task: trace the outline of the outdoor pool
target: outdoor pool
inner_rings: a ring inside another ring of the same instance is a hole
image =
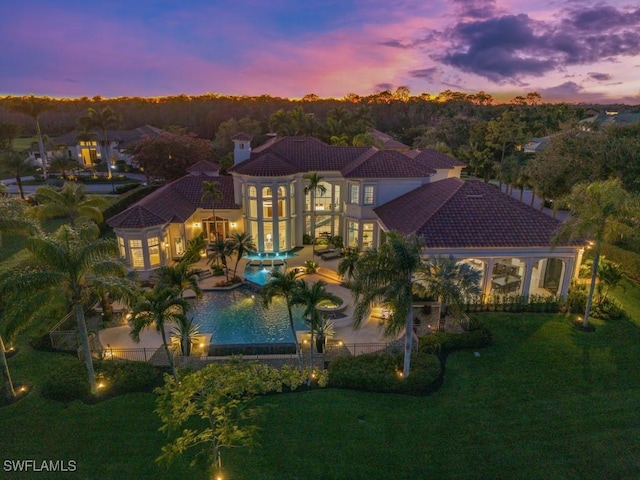
[[[251,282],[260,286],[263,286],[270,280],[272,271],[286,271],[286,265],[270,267],[256,266],[252,266],[248,264],[244,271],[244,275],[245,279]]]
[[[294,339],[290,329],[287,310],[284,300],[275,297],[269,308],[265,308],[260,294],[241,288],[226,292],[217,292],[205,293],[201,299],[194,302],[188,313],[194,317],[194,322],[200,325],[200,333],[211,333],[211,345],[224,345],[293,343]],[[301,316],[302,308],[294,308],[294,319],[297,330],[309,330]]]

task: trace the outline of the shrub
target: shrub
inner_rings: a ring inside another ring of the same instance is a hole
[[[306,234],[303,234],[303,244],[306,245],[310,245],[312,244],[312,240],[310,235]]]
[[[211,270],[213,275],[216,276],[220,276],[225,274],[224,266],[220,264],[213,264],[215,265],[211,265]]]
[[[318,266],[319,266],[317,262],[314,262],[310,260],[307,260],[304,264],[304,269],[307,274],[311,274],[316,273]]]
[[[119,185],[115,187],[115,191],[119,194],[127,192],[135,189],[139,187],[141,185],[138,183],[128,183],[120,185]]]
[[[609,244],[602,244],[601,255],[603,255],[609,260],[619,264],[625,273],[637,281],[640,281],[640,254]]]
[[[87,374],[82,363],[76,362],[53,363],[50,367],[51,371],[42,386],[40,392],[43,397],[49,399],[66,402],[79,399],[85,401],[89,399],[90,393]]]
[[[627,319],[627,314],[620,303],[614,299],[605,298],[602,302],[593,305],[591,313],[593,316],[606,321],[607,320],[613,321]]]
[[[160,385],[161,377],[155,368],[149,363],[128,361],[121,362],[111,361],[95,362],[96,376],[107,384],[107,391],[109,396],[134,392],[152,392],[155,387]]]
[[[403,361],[403,355],[394,355],[372,354],[353,357],[343,357],[333,360],[329,365],[329,386],[335,387],[386,393],[425,394],[432,388],[441,375],[441,365],[439,359],[434,355],[422,354],[412,355],[411,375],[404,381],[401,376]]]

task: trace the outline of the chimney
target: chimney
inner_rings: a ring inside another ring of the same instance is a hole
[[[240,133],[231,138],[234,143],[234,166],[250,158],[251,152],[251,143],[252,137],[249,135],[244,133]]]

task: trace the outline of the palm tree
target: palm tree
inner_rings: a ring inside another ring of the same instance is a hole
[[[65,183],[63,187],[60,191],[48,186],[39,187],[36,191],[37,200],[41,205],[38,209],[38,215],[42,218],[49,218],[60,217],[68,220],[71,226],[75,227],[83,221],[92,220],[97,223],[101,223],[103,219],[102,210],[106,205],[106,200],[98,196],[86,196],[86,188],[83,184]]]
[[[95,291],[108,290],[112,298],[120,300],[127,304],[133,304],[138,294],[137,285],[126,277],[127,271],[126,267],[119,259],[119,248],[113,240],[97,239],[97,226],[88,224],[76,229],[64,224],[54,235],[41,235],[28,238],[25,245],[27,250],[32,256],[31,267],[19,272],[14,272],[5,279],[6,285],[11,285],[13,294],[26,295],[55,287],[56,294],[63,292],[67,295],[76,319],[79,339],[88,375],[91,392],[95,392],[95,377],[84,310],[87,302]]]
[[[18,202],[8,199],[4,199],[0,201],[0,234],[5,233],[14,233],[31,235],[40,233],[40,226],[32,219],[26,216],[25,208],[23,202]],[[5,345],[2,337],[0,334],[0,358],[4,368],[7,385],[8,394],[11,398],[15,398],[16,394],[5,353]],[[21,312],[21,320],[25,317],[24,312]],[[0,311],[5,309],[0,306]]]
[[[360,255],[359,249],[352,247],[349,248],[345,249],[343,259],[341,259],[338,265],[338,272],[343,278],[346,274],[349,282],[353,277],[355,272],[355,268]]]
[[[185,262],[178,262],[177,264],[168,266],[163,266],[159,268],[155,275],[158,287],[162,287],[175,289],[181,298],[184,298],[184,291],[188,289],[192,290],[199,299],[202,295],[202,291],[199,286],[198,269],[192,268],[191,265]]]
[[[303,179],[308,181],[310,183],[305,186],[304,191],[305,195],[310,194],[310,203],[312,214],[311,226],[312,250],[312,260],[315,255],[314,247],[315,241],[315,197],[318,193],[322,196],[326,191],[326,187],[322,185],[323,177],[319,176],[317,172],[306,174],[303,175]]]
[[[187,247],[180,261],[182,263],[187,263],[188,265],[192,265],[198,262],[201,257],[201,253],[205,252],[207,246],[207,242],[205,239],[204,232],[201,233],[189,240]]]
[[[564,199],[570,207],[570,216],[560,228],[554,239],[554,245],[562,240],[593,239],[593,262],[590,283],[582,326],[585,329],[589,328],[589,319],[597,278],[601,247],[605,240],[623,232],[634,232],[632,228],[627,222],[634,219],[638,222],[638,202],[637,198],[625,190],[617,178],[585,184],[574,185],[570,195]]]
[[[358,328],[373,306],[383,304],[391,310],[385,326],[385,334],[390,335],[397,335],[404,327],[405,345],[403,375],[406,379],[409,375],[411,358],[414,317],[412,305],[412,296],[414,283],[413,276],[419,269],[422,263],[420,258],[422,247],[420,239],[416,236],[405,236],[393,231],[387,234],[386,242],[377,249],[372,249],[364,252],[360,257],[355,268],[355,277],[352,287],[355,299],[355,307],[353,317],[354,326]]]
[[[177,324],[172,329],[172,337],[178,340],[180,347],[180,352],[182,356],[190,356],[192,350],[192,346],[196,338],[199,334],[199,324],[193,322],[193,318],[187,318],[186,316],[182,316],[176,319]]]
[[[172,375],[177,383],[178,377],[166,337],[165,326],[169,323],[179,323],[184,321],[183,318],[188,307],[187,302],[181,298],[177,290],[164,287],[157,287],[153,290],[145,293],[144,300],[136,305],[132,313],[132,318],[133,328],[130,334],[134,341],[140,342],[140,332],[145,328],[153,324],[159,333],[160,332]]]
[[[325,300],[335,302],[339,302],[340,298],[326,290],[326,283],[321,280],[317,281],[310,288],[305,280],[299,279],[296,283],[296,289],[294,296],[293,303],[302,305],[306,308],[303,313],[304,317],[310,321],[310,367],[308,383],[311,384],[311,376],[313,373],[313,360],[314,332],[318,329],[320,322],[320,313],[316,308],[319,303]]]
[[[34,119],[35,123],[39,149],[42,163],[43,173],[44,180],[47,178],[47,158],[39,122],[40,116],[41,114],[54,108],[52,102],[47,98],[36,98],[33,94],[28,97],[24,97],[9,105],[9,109],[14,112],[24,114]]]
[[[62,152],[59,152],[53,156],[50,163],[50,171],[55,172],[60,172],[63,179],[67,178],[66,171],[73,171],[73,169],[78,167],[77,161],[69,157]]]
[[[233,253],[233,249],[232,242],[228,239],[218,239],[208,244],[208,248],[207,246],[210,257],[210,263],[215,263],[219,262],[223,265],[225,273],[225,277],[228,282],[229,278],[227,263],[227,257],[230,257]]]
[[[293,317],[292,308],[296,303],[296,293],[297,289],[296,276],[297,272],[293,270],[286,272],[277,271],[273,272],[270,280],[263,288],[262,292],[264,307],[268,307],[276,297],[283,297],[286,303],[289,319],[291,333],[294,341],[298,358],[300,372],[303,373],[303,363],[301,351],[297,336]]]
[[[31,168],[28,158],[23,154],[11,149],[0,150],[0,169],[5,171],[15,177],[21,199],[25,199],[24,194],[21,177]]]
[[[249,233],[245,232],[240,233],[233,233],[230,237],[230,243],[232,250],[237,254],[236,261],[234,267],[233,273],[233,277],[235,280],[237,271],[238,264],[241,259],[245,253],[255,252],[257,249],[252,237]]]
[[[219,239],[218,238],[217,227],[217,221],[215,209],[215,204],[220,201],[223,197],[223,192],[218,188],[219,182],[217,181],[204,181],[202,184],[202,195],[201,199],[204,201],[209,198],[211,199],[212,205],[213,227],[215,240]]]
[[[459,263],[452,257],[436,257],[423,264],[416,273],[416,290],[425,296],[437,298],[440,303],[440,321],[445,320],[447,305],[453,305],[459,307],[467,297],[480,294],[481,271],[473,268],[468,264],[463,262]]]
[[[82,131],[95,130],[100,132],[102,137],[103,151],[103,161],[105,162],[108,172],[108,178],[112,179],[112,174],[110,153],[110,147],[107,134],[107,130],[117,128],[120,122],[117,116],[110,107],[105,107],[100,109],[88,108],[86,116],[79,118],[79,124]]]

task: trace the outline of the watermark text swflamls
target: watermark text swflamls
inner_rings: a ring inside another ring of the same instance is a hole
[[[3,470],[6,472],[75,472],[77,469],[77,464],[75,460],[44,460],[23,459],[19,460],[4,460],[3,465]]]

